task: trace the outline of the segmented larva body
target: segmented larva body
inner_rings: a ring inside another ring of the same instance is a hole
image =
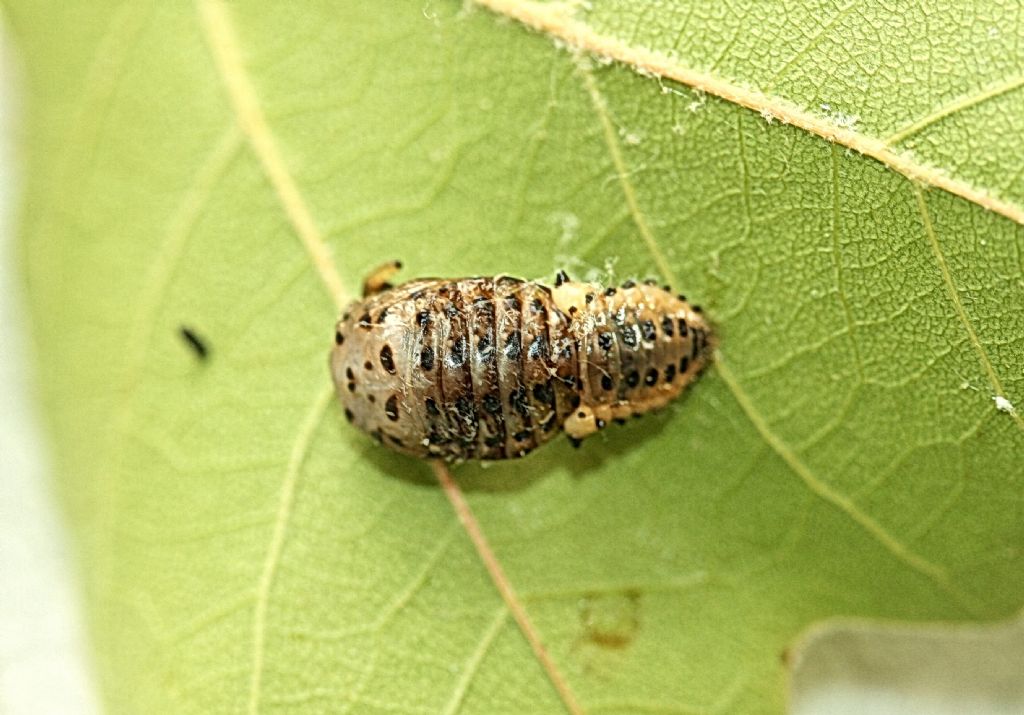
[[[561,274],[554,288],[509,277],[416,280],[393,288],[387,286],[352,306],[338,324],[329,364],[347,419],[393,449],[418,457],[492,460],[523,456],[564,430],[576,442],[611,422],[663,407],[693,381],[710,357],[709,328],[699,311],[682,298],[654,285],[628,282],[618,289],[570,281]]]

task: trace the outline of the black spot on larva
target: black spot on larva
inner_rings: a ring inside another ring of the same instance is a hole
[[[673,321],[670,316],[664,316],[661,322],[662,330],[666,337],[672,338],[674,334]]]
[[[373,365],[371,361],[368,360],[364,362],[364,369],[368,370],[368,371],[373,369]]]
[[[532,393],[535,400],[542,403],[550,403],[554,398],[554,392],[548,384],[542,383],[533,386]]]
[[[359,319],[358,323],[359,327],[366,329],[370,329],[372,326],[372,321],[369,313],[364,313]]]
[[[494,357],[494,352],[490,336],[488,335],[484,335],[479,338],[477,346],[478,356],[482,362],[488,362]]]
[[[645,385],[651,386],[655,385],[658,379],[658,370],[654,368],[650,368],[646,374],[644,378]]]
[[[353,381],[351,381],[347,383],[347,388],[349,392],[353,392],[354,394],[356,387],[356,383]]]
[[[695,360],[697,356],[700,349],[702,334],[701,332],[695,330],[693,339],[692,343],[691,358]]]
[[[544,311],[544,305],[542,301],[538,298],[531,299],[530,308],[532,313],[538,314]]]
[[[676,296],[678,300],[684,302],[686,301],[686,297],[684,294],[680,294]]]
[[[579,395],[573,395],[570,401],[570,405],[572,409],[578,408],[581,403],[581,399]]]
[[[686,321],[684,318],[679,318],[677,322],[678,323],[679,335],[681,337],[686,337],[688,333],[688,329]]]
[[[562,360],[569,361],[572,357],[572,345],[566,345],[562,350],[560,354]]]
[[[205,360],[209,353],[209,349],[205,341],[199,337],[194,330],[186,326],[179,327],[179,333],[182,338],[193,351],[199,360]],[[337,339],[342,335],[336,332],[336,341],[340,346],[341,342]]]
[[[355,376],[353,371],[351,367],[347,367],[346,370],[346,375],[347,379],[351,381],[355,379]]]
[[[385,321],[388,314],[388,310],[390,309],[386,306],[380,310],[377,316],[376,321],[377,324],[383,324]]]
[[[521,353],[521,335],[519,331],[514,331],[506,337],[505,355],[507,359],[514,360],[518,359]]]
[[[507,296],[505,299],[505,303],[508,309],[514,312],[520,312],[522,307],[520,300],[514,296]]]
[[[622,284],[622,288],[625,289],[630,289],[635,287],[636,285],[635,281],[631,280],[627,280]]]
[[[399,417],[397,395],[392,394],[386,401],[384,411],[389,420],[393,421],[397,421]]]
[[[344,411],[344,415],[347,421],[352,422],[354,418],[354,416],[351,410],[345,407]]]
[[[635,326],[625,326],[621,332],[622,341],[628,348],[636,348],[638,344],[637,336]]]
[[[558,378],[562,381],[563,385],[564,384],[571,389],[576,389],[578,384],[575,375],[570,375],[568,376]]]
[[[537,336],[532,342],[528,351],[528,358],[536,360],[547,356],[547,343],[544,336]]]
[[[606,421],[602,419],[596,419],[595,422],[597,429],[604,429],[606,426]]]
[[[422,349],[420,356],[420,365],[423,370],[431,371],[434,367],[434,350],[430,347],[426,347]]]
[[[455,403],[456,411],[463,419],[468,421],[475,419],[475,410],[474,406],[469,398],[463,395],[458,397]]]
[[[493,392],[485,394],[482,400],[483,406],[486,411],[493,414],[497,414],[501,412],[501,405],[499,393]]]
[[[631,388],[637,387],[640,378],[638,371],[634,370],[627,375],[626,380],[627,385]]]
[[[702,313],[703,311],[702,306],[698,305],[692,305],[691,308],[693,312],[698,313]]]
[[[598,334],[598,343],[601,349],[607,353],[610,351],[614,343],[614,339],[611,333],[607,332],[602,332]]]
[[[367,396],[368,401],[372,404],[376,402],[376,398],[374,394],[370,393]]]
[[[527,430],[523,430],[513,435],[513,439],[519,442],[527,440],[530,437],[531,431]]]
[[[485,446],[491,448],[495,448],[499,446],[503,443],[503,439],[500,436],[494,435],[485,438],[484,442]]]
[[[608,374],[604,374],[601,378],[601,383],[602,389],[607,391],[613,389],[614,384],[612,378]]]
[[[670,383],[674,381],[676,374],[676,368],[674,364],[669,364],[665,369],[665,382]]]
[[[586,413],[581,411],[577,415],[578,418],[583,419],[586,417]]]
[[[529,415],[529,409],[530,409],[526,387],[520,384],[515,390],[510,393],[509,398],[509,404],[518,411],[521,415],[525,417]]]
[[[455,318],[459,315],[459,311],[457,307],[452,303],[447,303],[444,308],[444,311],[447,317],[451,318]]]
[[[614,287],[610,287],[605,291],[604,295],[609,297],[613,296],[617,293],[617,289]]]
[[[657,281],[653,279],[644,279],[644,284],[648,286],[655,286],[657,285]]]
[[[541,425],[543,432],[549,432],[555,427],[557,423],[557,419],[558,415],[556,413],[552,413]]]
[[[429,311],[421,311],[417,313],[416,318],[417,325],[422,328],[428,324],[430,320],[430,315]]]
[[[556,281],[555,283],[556,287],[560,286],[564,283],[569,281],[570,279],[567,273],[563,270],[559,270],[556,275]]]
[[[578,449],[582,443],[582,439],[576,438],[569,435],[568,439],[570,443],[574,448]]]
[[[616,418],[613,420],[616,424],[621,425],[625,425],[627,422],[627,420],[622,418]]]
[[[570,306],[568,310],[568,312],[570,316],[574,316],[578,311],[578,310],[577,306]]]
[[[679,372],[682,374],[686,373],[689,365],[689,359],[687,356],[683,356],[680,361],[679,366]]]
[[[428,397],[425,400],[425,408],[429,416],[439,416],[440,414],[436,401],[432,398]]]
[[[649,341],[654,341],[657,336],[656,328],[652,320],[645,320],[640,324],[643,337],[644,340]]]
[[[465,335],[461,335],[455,340],[451,347],[447,362],[447,366],[454,368],[460,367],[464,364],[466,357],[466,344],[467,340]]]
[[[390,345],[385,344],[381,349],[380,354],[380,360],[382,365],[387,372],[391,374],[396,374],[396,368],[393,357],[393,353]]]
[[[400,447],[405,447],[404,443],[399,437],[391,435],[385,435],[389,441],[396,445]]]
[[[586,304],[591,304],[593,301],[595,297],[594,293],[587,293],[585,296],[585,300]]]
[[[341,346],[344,342],[344,335],[340,331],[336,331],[335,338],[335,344]]]

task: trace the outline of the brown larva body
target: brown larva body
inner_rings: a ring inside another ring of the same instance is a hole
[[[523,456],[564,429],[572,439],[581,439],[612,421],[661,407],[675,397],[696,377],[709,357],[708,327],[698,310],[658,286],[629,284],[609,290],[591,284],[562,281],[555,288],[507,277],[483,277],[452,280],[418,280],[381,291],[353,305],[339,323],[329,365],[348,419],[392,448],[419,457],[492,460]]]

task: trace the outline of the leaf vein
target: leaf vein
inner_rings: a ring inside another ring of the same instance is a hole
[[[473,544],[501,597],[523,634],[570,715],[583,715],[584,711],[576,699],[575,695],[544,646],[526,611],[489,544],[461,490],[452,477],[446,464],[434,460],[431,464],[435,474],[463,527]]]
[[[1004,388],[971,321],[961,300],[936,234],[926,202],[923,189],[919,186],[913,185],[916,202],[920,213],[924,230],[942,277],[945,290],[976,354],[996,396],[1005,397]],[[1024,430],[1024,418],[1017,411],[1009,411],[1009,415],[1023,432]]]
[[[937,109],[928,115],[906,125],[889,136],[884,140],[886,144],[892,145],[897,144],[952,115],[966,110],[1024,86],[1024,74],[992,85],[972,95],[960,97]]]
[[[331,259],[330,252],[278,146],[277,141],[266,119],[257,93],[244,63],[243,56],[233,24],[223,0],[197,0],[199,15],[215,65],[239,125],[246,136],[264,171],[329,294],[340,310],[347,302],[344,286]]]
[[[645,217],[640,210],[634,187],[629,177],[630,173],[625,162],[612,120],[607,109],[607,104],[590,69],[581,61],[578,66],[585,87],[591,99],[602,128],[603,136],[612,160],[621,189],[633,220],[664,279],[672,285],[677,283],[674,273],[656,242]]]
[[[634,46],[615,37],[601,34],[582,21],[575,19],[571,7],[559,2],[544,3],[533,0],[472,0],[478,5],[500,15],[514,19],[535,30],[560,40],[570,47],[619,61],[647,75],[667,78],[796,127],[876,160],[895,172],[946,191],[1024,225],[1024,207],[991,194],[989,190],[951,177],[941,169],[924,163],[907,152],[894,150],[887,140],[866,135],[816,114],[792,102],[684,65],[662,53],[646,48]]]
[[[477,646],[473,651],[464,666],[452,695],[442,711],[442,715],[456,715],[460,709],[473,678],[476,674],[488,651],[505,624],[508,614],[508,609],[503,604],[498,610],[491,622],[483,633]]]
[[[253,616],[253,655],[248,712],[253,715],[259,712],[262,674],[264,668],[266,624],[270,592],[281,557],[293,505],[299,475],[316,431],[334,394],[333,385],[326,385],[321,388],[300,427],[293,445],[280,491],[278,508],[262,571],[256,589],[256,598]]]
[[[770,427],[741,386],[719,353],[716,359],[717,372],[763,439],[815,495],[844,513],[901,562],[928,578],[953,598],[955,602],[969,612],[973,612],[966,597],[951,583],[945,570],[913,552],[886,530],[876,521],[857,507],[848,497],[837,492],[815,476],[796,454]]]

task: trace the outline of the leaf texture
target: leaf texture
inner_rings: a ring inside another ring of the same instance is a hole
[[[1021,9],[1015,2],[963,12],[925,1],[908,14],[859,3],[721,5],[613,0],[585,3],[303,3],[66,3],[7,0],[6,16],[26,60],[28,168],[22,256],[62,497],[77,532],[104,692],[112,712],[558,713],[566,710],[425,465],[387,453],[343,423],[324,362],[338,308],[382,259],[402,258],[408,276],[507,274],[544,279],[560,268],[589,279],[663,278],[703,304],[719,330],[720,361],[678,406],[592,438],[578,453],[561,441],[518,463],[457,467],[456,478],[558,670],[586,713],[781,712],[786,694],[785,650],[809,624],[834,615],[917,621],[989,620],[1015,613],[1024,601],[1024,421],[1006,405],[1024,405],[1024,230],[1021,226]],[[180,338],[186,326],[210,349],[204,361]],[[745,107],[713,93],[731,86],[754,98]]]

